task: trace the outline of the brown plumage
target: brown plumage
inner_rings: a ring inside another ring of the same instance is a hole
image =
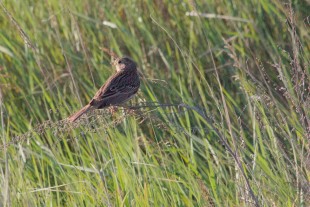
[[[136,63],[128,57],[124,57],[119,59],[119,58],[114,61],[114,65],[116,65],[116,73],[109,78],[106,82],[97,92],[90,102],[80,110],[67,118],[70,122],[74,122],[76,120],[85,113],[91,110],[96,109],[100,109],[115,105],[121,104],[130,99],[137,93],[140,86],[140,82]]]

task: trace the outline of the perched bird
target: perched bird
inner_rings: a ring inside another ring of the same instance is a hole
[[[133,97],[137,93],[140,86],[140,82],[136,63],[131,59],[127,57],[121,58],[116,58],[113,63],[116,67],[116,73],[110,77],[106,82],[97,92],[90,102],[85,106],[77,112],[68,117],[68,121],[72,122],[76,121],[80,116],[89,111],[95,109],[100,109],[115,105],[118,105],[127,101]]]

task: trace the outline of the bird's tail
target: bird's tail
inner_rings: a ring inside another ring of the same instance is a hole
[[[75,121],[81,116],[85,113],[92,109],[92,106],[88,104],[81,109],[75,113],[68,117],[68,119],[70,122],[74,122]]]

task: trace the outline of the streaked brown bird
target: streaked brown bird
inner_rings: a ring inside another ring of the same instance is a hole
[[[128,57],[123,57],[121,58],[117,58],[113,63],[116,67],[116,73],[109,78],[106,82],[97,92],[90,102],[85,106],[77,112],[68,117],[68,119],[71,123],[75,121],[81,116],[85,113],[94,109],[100,109],[115,105],[121,104],[127,101],[133,97],[137,93],[140,86],[140,82],[136,64],[133,60]]]

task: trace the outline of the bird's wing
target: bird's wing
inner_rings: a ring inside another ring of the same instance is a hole
[[[140,83],[141,82],[132,80],[132,76],[127,76],[126,74],[116,73],[107,80],[105,84],[101,87],[94,97],[90,103],[92,105],[96,105],[103,100],[117,96],[121,94],[127,93],[131,93],[136,92],[140,85]]]

